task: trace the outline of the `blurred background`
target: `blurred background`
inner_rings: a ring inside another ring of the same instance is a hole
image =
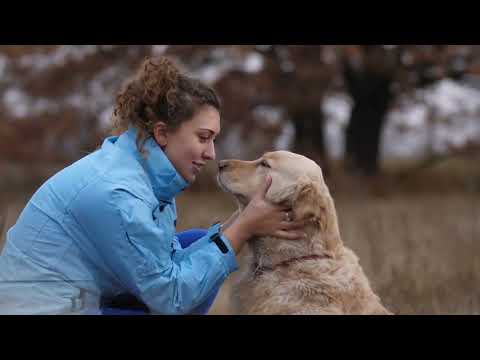
[[[34,191],[55,172],[93,151],[109,133],[113,99],[123,82],[147,55],[167,55],[181,62],[186,70],[214,87],[223,100],[222,132],[217,141],[217,158],[255,159],[266,151],[285,149],[303,154],[315,160],[322,168],[336,204],[343,242],[358,254],[361,263],[375,290],[389,309],[399,314],[480,314],[480,308],[480,131],[480,45],[92,45],[0,45],[0,249],[3,245],[5,231],[11,226]],[[211,164],[195,185],[178,198],[178,230],[209,225],[227,218],[236,208],[233,200],[218,189],[215,180],[215,165]],[[211,314],[236,314],[229,296],[233,275],[225,284],[212,310]]]

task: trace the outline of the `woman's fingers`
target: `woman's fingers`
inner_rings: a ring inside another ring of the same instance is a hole
[[[300,231],[289,231],[279,230],[274,233],[274,236],[278,238],[281,238],[289,240],[298,240],[305,239],[307,235],[304,232]]]
[[[280,223],[282,229],[287,230],[292,230],[301,229],[305,227],[308,223],[308,221],[304,220],[300,221],[289,221],[291,222],[286,221],[282,221],[281,224]]]

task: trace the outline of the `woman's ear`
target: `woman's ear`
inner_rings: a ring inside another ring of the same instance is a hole
[[[168,128],[167,126],[164,122],[160,121],[156,123],[155,124],[153,128],[153,133],[155,141],[159,144],[162,148],[166,146],[168,142]]]

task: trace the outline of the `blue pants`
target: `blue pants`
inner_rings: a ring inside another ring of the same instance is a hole
[[[102,315],[147,315],[149,312],[143,304],[139,307],[137,303],[136,305],[118,307],[109,305],[101,307]],[[185,248],[189,246],[193,243],[207,234],[207,230],[199,229],[193,229],[176,234],[182,247]],[[203,315],[207,314],[215,299],[220,288],[216,288],[203,304],[197,307],[191,314],[199,315]]]

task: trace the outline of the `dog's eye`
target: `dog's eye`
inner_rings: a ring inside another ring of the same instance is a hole
[[[267,161],[263,160],[262,161],[260,164],[262,167],[271,168],[271,167],[268,163]]]

